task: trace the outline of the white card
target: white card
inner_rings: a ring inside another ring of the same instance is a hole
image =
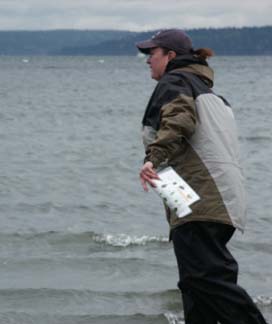
[[[200,199],[200,198],[196,192],[178,175],[172,167],[168,167],[158,172],[159,180],[152,180],[156,184],[156,188],[153,188],[159,195],[171,210],[175,211],[178,217],[184,217],[188,215],[192,212],[191,208],[189,206]]]

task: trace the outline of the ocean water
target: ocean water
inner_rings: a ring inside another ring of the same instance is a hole
[[[152,192],[144,193],[139,182],[138,173],[144,156],[141,140],[141,118],[155,82],[151,80],[144,58],[134,57],[0,57],[0,220],[0,324],[113,324],[184,323],[180,294],[177,288],[178,274],[172,246],[168,241],[168,229],[160,199]],[[242,158],[248,195],[248,222],[245,234],[236,233],[229,246],[240,265],[239,282],[251,295],[268,320],[272,323],[272,198],[272,177],[271,84],[272,57],[216,57],[209,62],[216,72],[215,91],[227,98],[232,105],[238,124]]]

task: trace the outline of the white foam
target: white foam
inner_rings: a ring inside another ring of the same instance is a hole
[[[145,245],[150,242],[168,242],[168,238],[167,237],[157,236],[150,236],[146,235],[138,236],[132,236],[125,234],[118,234],[114,235],[110,234],[107,234],[103,235],[96,235],[94,238],[95,241],[98,242],[106,243],[113,246],[124,247],[126,247],[130,245]]]
[[[138,52],[136,56],[139,58],[144,58],[147,56],[143,53],[139,52],[139,54]]]
[[[260,305],[266,306],[271,305],[272,305],[272,297],[266,296],[258,296],[254,298],[254,302]]]
[[[184,320],[183,320],[181,315],[180,314],[176,314],[172,313],[168,312],[170,313],[164,313],[164,315],[167,319],[169,323],[170,324],[185,324]]]

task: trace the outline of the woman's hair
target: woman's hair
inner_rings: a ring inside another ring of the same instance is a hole
[[[206,59],[210,57],[214,56],[214,53],[212,49],[208,48],[199,48],[201,49],[193,50],[192,49],[192,54],[193,54],[203,59]]]
[[[206,60],[208,58],[214,56],[214,51],[212,49],[208,48],[199,48],[201,49],[194,50],[192,49],[190,53],[199,57],[202,59]],[[162,46],[163,53],[166,55],[172,49],[170,49],[163,47]],[[178,52],[177,55],[179,55]]]

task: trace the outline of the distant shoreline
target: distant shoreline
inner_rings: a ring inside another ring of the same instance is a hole
[[[122,54],[111,54],[103,55],[95,54],[97,55],[87,54],[74,54],[76,55],[68,54],[17,54],[10,54],[12,55],[6,54],[0,54],[0,58],[17,57],[17,58],[28,59],[32,58],[49,57],[57,57],[61,58],[62,57],[68,57],[66,58],[73,57],[90,57],[97,58],[118,57],[128,57],[132,58],[133,57],[137,57],[137,55],[126,54],[120,55]],[[270,54],[218,54],[214,53],[216,54],[210,59],[212,59],[215,57],[266,57],[271,57],[272,53]]]
[[[138,41],[151,37],[155,31],[143,32],[137,32],[110,30],[76,30],[68,29],[66,30],[23,31],[0,31],[0,55],[11,56],[117,56],[132,56],[137,55],[137,50],[134,44]],[[268,56],[272,55],[272,26],[262,26],[264,27],[218,28],[186,29],[187,33],[192,37],[195,48],[205,47],[209,47],[213,49],[217,56]]]

